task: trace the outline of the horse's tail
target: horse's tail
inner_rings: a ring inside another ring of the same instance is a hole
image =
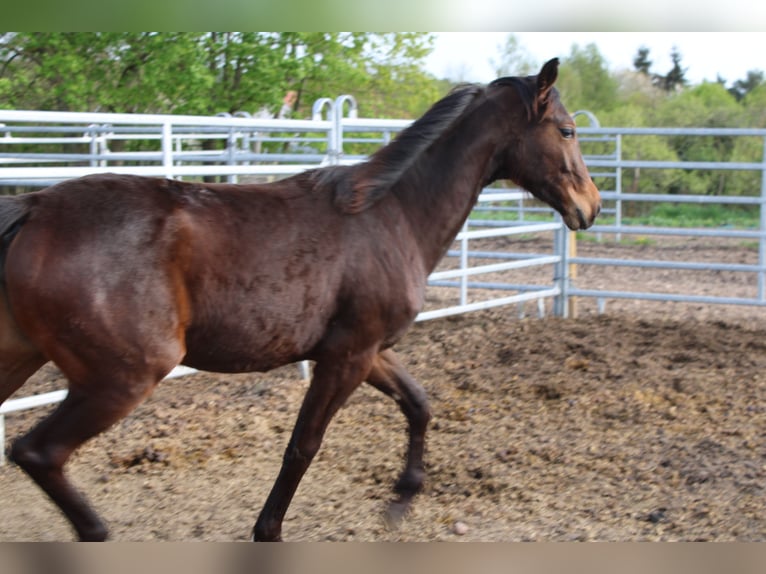
[[[22,196],[0,196],[0,284],[4,283],[5,279],[4,273],[6,254],[11,242],[19,231],[29,215],[29,206]]]

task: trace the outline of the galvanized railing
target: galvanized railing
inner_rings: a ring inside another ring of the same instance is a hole
[[[127,173],[163,177],[266,175],[290,175],[317,165],[326,158],[337,155],[334,123],[332,119],[294,120],[221,116],[214,117],[84,113],[0,110],[0,185],[46,186],[61,180],[99,172]],[[291,143],[300,150],[290,153],[265,153],[260,149],[264,144]],[[205,149],[205,143],[223,140],[227,143],[219,149]],[[59,149],[38,152],[29,151],[42,145]],[[134,149],[127,151],[114,151],[115,146],[126,147],[131,141]],[[324,148],[310,154],[309,145],[321,144]]]
[[[335,99],[323,98],[314,103],[312,120],[287,120],[241,117],[156,116],[125,114],[79,114],[46,112],[0,111],[0,185],[44,186],[61,179],[101,171],[108,171],[174,177],[226,176],[232,182],[241,177],[279,177],[320,165],[360,161],[373,148],[386,143],[396,133],[411,123],[407,120],[358,118],[355,99],[346,95]],[[603,265],[690,269],[701,267],[757,274],[758,292],[753,298],[703,297],[689,295],[689,301],[763,305],[766,288],[766,210],[762,209],[766,194],[766,163],[762,162],[679,162],[631,159],[624,157],[624,139],[644,136],[751,137],[766,139],[766,129],[646,128],[601,128],[592,113],[576,112],[589,118],[591,126],[580,129],[581,143],[600,142],[613,146],[609,153],[585,156],[593,177],[603,180],[604,215],[612,215],[613,223],[592,228],[598,237],[611,234],[619,241],[625,235],[671,235],[735,237],[759,242],[759,264],[733,266],[714,263],[645,261],[569,256],[571,238],[557,236],[555,253],[536,262],[555,267],[549,290],[534,286],[505,286],[522,298],[540,296],[556,298],[555,313],[566,313],[568,297],[625,298],[684,300],[685,295],[595,290],[583,285],[572,285],[567,274],[571,265]],[[428,311],[427,317],[475,308],[468,295],[471,288],[488,286],[473,280],[480,270],[465,271],[473,254],[467,248],[468,240],[484,233],[530,232],[520,225],[537,225],[538,218],[560,230],[560,222],[547,208],[531,203],[525,194],[512,190],[513,196],[483,195],[469,224],[459,238],[459,248],[448,254],[460,259],[462,271],[440,272],[431,277],[432,285],[459,287],[461,304],[447,310]],[[624,224],[624,208],[632,202],[713,203],[748,205],[760,210],[760,227],[756,230],[654,228]],[[757,170],[761,175],[761,186],[746,196],[625,193],[621,187],[624,170]],[[31,151],[28,146],[56,145],[60,147],[79,146],[79,150]],[[500,222],[480,219],[488,211],[505,211],[506,220]],[[222,141],[217,150],[204,142]],[[148,143],[144,149],[135,149],[136,142]],[[497,225],[506,231],[487,231]],[[498,269],[486,266],[487,273]]]
[[[555,315],[567,316],[572,297],[596,298],[601,309],[609,298],[766,306],[766,129],[647,128],[601,128],[591,116],[591,126],[579,129],[584,150],[591,141],[610,148],[605,153],[585,155],[592,176],[601,180],[604,214],[613,222],[595,225],[589,233],[619,241],[629,235],[739,238],[758,243],[758,262],[753,264],[700,261],[672,261],[608,258],[574,253],[575,236],[564,229],[560,218],[519,190],[489,189],[484,192],[441,269],[429,276],[429,288],[457,289],[457,303],[429,307],[418,316],[419,321],[496,306],[537,302],[538,314],[544,314],[546,301]],[[231,182],[287,176],[315,166],[357,162],[411,123],[407,120],[358,118],[356,102],[349,96],[321,99],[315,103],[311,121],[229,116],[208,117],[117,114],[87,114],[0,110],[0,193],[12,186],[41,187],[63,179],[104,171],[180,178],[223,177]],[[727,294],[662,293],[597,289],[571,277],[574,265],[701,271],[717,270],[751,274],[755,279],[752,297],[734,297]],[[732,137],[755,137],[764,142],[762,162],[674,162],[625,158],[625,139],[647,136]],[[623,192],[623,170],[752,170],[760,174],[760,188],[738,196]],[[732,204],[759,210],[759,227],[751,229],[654,227],[626,224],[625,208],[635,202],[667,203]],[[471,249],[471,242],[485,238],[520,234],[552,238],[552,252],[539,254]],[[549,279],[542,284],[503,280],[503,273],[529,267],[543,267]],[[61,400],[64,390],[42,396],[10,400],[0,407],[0,415],[33,405]],[[492,274],[492,281],[479,280],[484,274]],[[189,372],[179,368],[171,376]]]
[[[613,180],[615,188],[602,190],[602,197],[614,219],[612,224],[596,224],[591,231],[597,235],[612,234],[618,242],[625,236],[635,236],[703,238],[725,238],[747,240],[758,245],[758,262],[753,264],[736,264],[712,261],[671,261],[577,256],[569,259],[570,264],[701,271],[729,271],[750,274],[755,278],[753,295],[749,297],[733,297],[724,293],[719,295],[702,295],[682,292],[664,293],[595,289],[582,285],[568,287],[568,297],[589,297],[598,299],[601,309],[606,299],[636,299],[711,304],[745,305],[757,307],[766,306],[766,129],[719,128],[581,128],[582,140],[590,138],[614,142],[613,153],[585,158],[591,172]],[[693,138],[753,138],[759,140],[761,146],[760,161],[674,161],[640,160],[624,157],[626,138],[640,138],[649,136],[665,138],[683,136]],[[753,172],[759,175],[755,184],[742,195],[728,195],[724,192],[716,195],[680,193],[627,193],[622,189],[624,170],[658,171],[675,170],[719,172]],[[658,204],[735,205],[758,210],[757,225],[746,230],[728,227],[660,227],[625,223],[625,209],[631,204]]]

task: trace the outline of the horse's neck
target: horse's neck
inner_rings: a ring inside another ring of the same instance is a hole
[[[403,188],[402,202],[407,204],[405,210],[419,243],[425,269],[432,271],[447,251],[472,209],[482,188],[491,182],[494,170],[493,161],[498,143],[491,134],[498,132],[481,123],[491,123],[491,119],[482,114],[474,113],[471,118],[465,119],[449,134],[437,141],[418,161],[411,172],[413,176]],[[485,117],[483,122],[478,117]]]

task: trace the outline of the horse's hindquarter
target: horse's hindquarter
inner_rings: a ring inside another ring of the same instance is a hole
[[[231,371],[267,369],[304,350],[329,314],[337,258],[329,249],[333,226],[311,224],[311,216],[321,217],[321,201],[309,197],[292,199],[225,185],[222,189],[156,179],[105,175],[69,181],[29,197],[30,215],[9,248],[5,272],[8,293],[14,316],[23,333],[50,358],[73,374],[109,355],[126,369],[138,370],[148,361],[153,373],[167,370],[180,361],[209,370]]]
[[[28,216],[8,248],[5,269],[6,289],[11,312],[21,331],[47,358],[56,362],[74,383],[101,376],[93,370],[145,372],[148,378],[163,374],[183,356],[183,339],[180,332],[184,318],[183,301],[179,300],[177,285],[173,280],[176,241],[173,215],[176,203],[153,179],[125,177],[94,176],[69,181],[23,198],[29,209]]]

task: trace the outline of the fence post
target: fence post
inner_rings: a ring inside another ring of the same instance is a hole
[[[162,125],[162,151],[163,165],[165,172],[165,176],[169,179],[173,178],[173,152],[172,131],[172,127],[171,123],[166,121]]]
[[[572,281],[576,281],[577,277],[577,268],[576,263],[572,263],[572,260],[577,257],[577,235],[575,231],[565,230],[567,237],[567,252],[568,256],[567,269],[568,276],[566,280],[567,282],[567,301],[568,307],[566,316],[573,318],[577,318],[577,297],[569,297],[569,290],[568,288]]]
[[[233,166],[236,165],[237,141],[238,139],[235,132],[235,128],[231,127],[228,133],[226,143],[226,147],[227,165]],[[238,176],[235,174],[231,174],[227,176],[227,182],[234,184],[238,182]]]
[[[763,157],[761,169],[762,178],[761,181],[761,192],[759,208],[760,209],[759,228],[760,233],[759,240],[759,266],[757,286],[758,291],[757,295],[759,301],[766,301],[766,136],[763,141]]]
[[[323,97],[316,100],[312,107],[312,120],[321,122],[324,108],[327,108],[328,119],[331,125],[328,134],[327,152],[328,164],[333,165],[338,164],[338,149],[336,148],[337,142],[334,107],[333,102],[330,98]]]
[[[344,137],[342,121],[344,117],[344,107],[347,102],[349,105],[349,118],[356,118],[358,114],[358,110],[356,100],[350,95],[346,94],[337,97],[333,105],[333,115],[332,119],[334,123],[335,139],[335,147],[337,155],[337,162],[339,163],[343,153],[344,141]]]
[[[615,225],[619,230],[622,225],[622,201],[620,198],[622,191],[622,169],[621,165],[622,161],[622,134],[617,134],[615,137],[615,152],[616,160],[615,183],[615,193],[617,197],[615,201]],[[615,239],[618,243],[621,239],[621,233],[618,232]]]
[[[460,251],[460,268],[463,272],[460,278],[460,305],[466,305],[468,302],[468,275],[466,274],[468,267],[468,239],[465,234],[469,228],[468,220],[467,218],[463,225],[462,230],[463,235],[460,241],[461,248]]]
[[[553,246],[554,254],[559,257],[559,262],[554,265],[554,275],[553,282],[559,289],[559,294],[554,297],[553,308],[554,315],[560,317],[568,318],[569,310],[569,245],[570,235],[560,215],[556,213],[556,220],[560,222],[561,226],[554,234],[554,244]]]
[[[90,124],[88,127],[88,133],[90,137],[89,148],[91,157],[95,157],[99,153],[97,124]],[[90,159],[90,167],[96,167],[103,164],[95,159]]]

